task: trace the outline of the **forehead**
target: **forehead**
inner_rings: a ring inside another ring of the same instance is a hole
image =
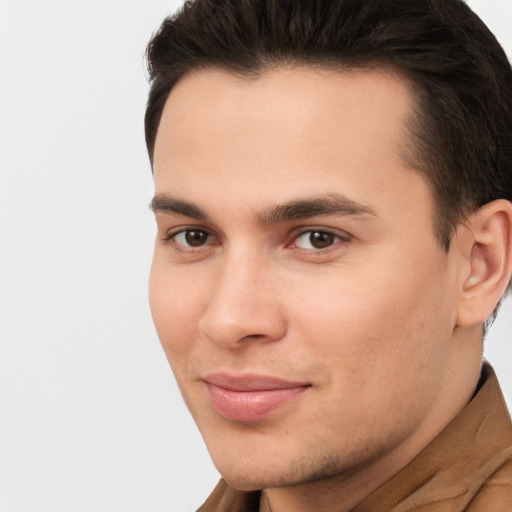
[[[216,70],[204,70],[191,73],[176,84],[165,105],[156,140],[154,158],[155,181],[157,192],[180,194],[204,204],[209,202],[209,194],[215,193],[216,200],[232,198],[245,205],[258,201],[280,202],[294,199],[298,195],[309,195],[333,192],[332,187],[339,187],[336,191],[364,203],[384,187],[390,188],[391,195],[408,188],[412,176],[426,186],[419,174],[408,168],[406,157],[410,138],[407,123],[412,113],[413,97],[406,83],[394,74],[371,70],[343,72],[300,67],[270,70],[255,78],[238,77]]]
[[[403,130],[403,121],[410,116],[413,100],[408,85],[397,74],[376,70],[338,71],[304,67],[269,70],[256,77],[240,77],[218,70],[199,70],[185,76],[173,88],[165,105],[156,139],[156,156],[160,155],[162,143],[167,146],[175,140],[182,145],[193,132],[195,141],[204,143],[203,135],[210,136],[209,130],[237,133],[236,140],[228,141],[240,143],[258,134],[261,129],[266,134],[270,130],[281,139],[287,135],[289,139],[307,135],[310,139],[313,134],[307,132],[315,123],[316,138],[328,142],[330,138],[351,136],[368,144],[376,130],[382,142],[401,143],[408,142]],[[330,128],[337,124],[337,133],[331,135]],[[318,132],[318,125],[323,125],[326,129]],[[340,123],[351,122],[343,129]]]

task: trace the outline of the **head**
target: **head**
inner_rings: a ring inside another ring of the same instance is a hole
[[[512,72],[504,53],[482,22],[460,0],[197,0],[163,23],[148,49],[151,89],[146,116],[146,138],[155,176],[158,233],[150,285],[150,300],[157,330],[184,397],[222,474],[240,488],[283,487],[372,467],[376,474],[397,470],[453,417],[470,398],[479,375],[482,324],[498,303],[510,278],[510,226],[512,190]]]

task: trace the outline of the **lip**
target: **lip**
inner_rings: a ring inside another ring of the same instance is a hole
[[[292,401],[296,399],[310,387],[309,383],[289,381],[277,377],[249,374],[235,376],[224,373],[214,373],[203,377],[212,407],[220,414],[228,419],[245,422],[253,422],[261,420]]]

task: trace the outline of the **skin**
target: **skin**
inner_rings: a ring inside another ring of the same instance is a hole
[[[481,325],[469,313],[461,326],[461,304],[473,270],[486,267],[471,264],[473,235],[462,225],[446,253],[434,234],[432,197],[426,179],[406,163],[409,135],[405,126],[414,101],[405,83],[393,75],[375,71],[345,72],[289,68],[267,71],[257,79],[240,78],[215,70],[193,72],[176,84],[166,104],[156,140],[154,166],[158,231],[150,280],[150,301],[156,328],[184,398],[204,438],[216,467],[228,482],[239,489],[267,489],[260,509],[276,512],[316,510],[347,511],[403,467],[436,436],[469,401],[478,380],[481,362]],[[260,421],[230,421],[213,408],[203,379],[207,373],[223,371],[232,374],[256,373],[309,384],[305,392]],[[288,218],[275,214],[284,203],[334,197],[347,199],[354,208],[313,214],[302,211],[303,218]],[[313,231],[324,233],[325,248],[314,248],[310,236]],[[190,229],[199,232],[199,245],[189,247]]]

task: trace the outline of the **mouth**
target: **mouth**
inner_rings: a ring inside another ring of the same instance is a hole
[[[212,407],[220,414],[227,419],[244,422],[255,422],[263,419],[300,397],[311,385],[307,383],[286,381],[279,378],[251,374],[236,376],[220,373],[207,375],[203,380],[205,384]]]

